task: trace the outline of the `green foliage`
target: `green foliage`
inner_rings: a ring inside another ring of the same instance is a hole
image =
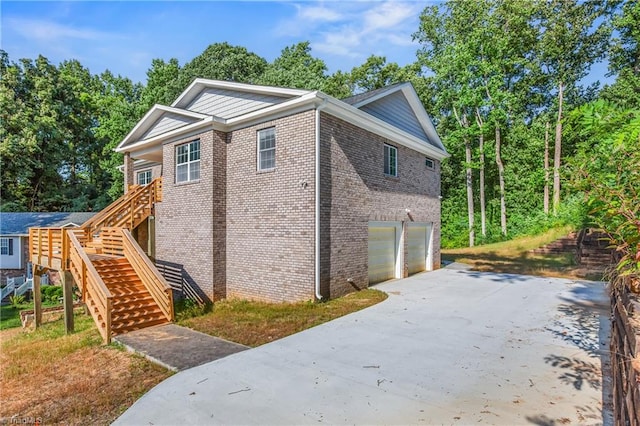
[[[48,286],[41,286],[42,301],[54,304],[58,304],[61,297],[63,297],[63,289],[59,286],[50,285]]]
[[[25,296],[23,295],[13,295],[8,298],[12,307],[17,308],[24,304],[26,300]]]
[[[321,59],[315,58],[311,55],[310,43],[306,41],[287,47],[281,51],[281,55],[271,63],[267,65],[262,75],[258,78],[258,82],[265,85],[313,90],[322,90],[326,83],[326,76],[327,66]]]
[[[201,316],[207,313],[212,311],[213,307],[211,303],[200,304],[195,301],[191,299],[182,299],[174,302],[175,319],[177,322],[191,318]]]
[[[179,72],[177,88],[178,92],[171,98],[171,102],[196,78],[204,78],[239,82],[250,83],[256,83],[267,67],[267,61],[263,58],[241,46],[233,46],[225,42],[211,44],[199,55],[186,64]]]
[[[573,111],[571,119],[581,125],[579,151],[571,162],[572,185],[576,190],[584,193],[593,221],[608,232],[622,257],[619,268],[622,275],[640,272],[640,185],[640,148],[640,110],[623,108],[601,100],[586,105]]]

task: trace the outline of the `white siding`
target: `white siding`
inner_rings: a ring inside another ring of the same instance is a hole
[[[283,102],[289,99],[282,97],[238,91],[211,88],[203,90],[185,109],[192,111],[215,116],[226,119],[238,116]]]
[[[420,123],[413,111],[410,105],[401,91],[397,92],[361,107],[360,109],[420,139],[427,141],[429,140]]]
[[[172,113],[164,113],[162,117],[157,120],[143,136],[141,139],[147,139],[174,129],[180,127],[187,125],[196,121],[196,119]]]
[[[4,238],[8,238],[12,240],[12,250],[12,255],[0,255],[0,269],[21,269],[23,266],[22,252],[23,252],[22,242],[22,238],[18,237],[1,237]]]

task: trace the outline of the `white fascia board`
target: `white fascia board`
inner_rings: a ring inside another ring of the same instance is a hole
[[[208,116],[200,121],[174,129],[151,138],[139,141],[130,145],[126,146],[119,145],[115,150],[117,152],[121,152],[134,151],[144,147],[146,148],[161,144],[162,141],[168,138],[200,128],[214,125],[214,123],[220,123],[221,119],[211,116]]]
[[[358,109],[365,105],[376,101],[377,100],[387,96],[400,90],[409,85],[411,83],[403,83],[391,89],[387,90],[381,90],[377,95],[370,97],[352,105],[350,105]]]
[[[207,118],[208,115],[182,109],[155,104],[125,137],[120,144],[116,147],[115,151],[120,153],[119,149],[144,131],[161,117],[163,113],[167,112],[189,117],[200,120]]]
[[[206,88],[217,88],[271,95],[285,97],[294,97],[306,95],[311,92],[308,90],[283,88],[277,87],[257,85],[199,78],[196,78],[178,97],[171,105],[173,107],[180,105],[184,107],[199,93]]]
[[[314,92],[308,92],[304,95],[279,104],[274,105],[236,117],[231,118],[226,120],[227,127],[221,130],[227,131],[231,131],[241,127],[245,127],[257,121],[260,122],[274,119],[282,116],[286,114],[290,114],[314,108],[321,100],[317,95],[321,92],[316,91]]]
[[[435,159],[441,160],[450,156],[444,149],[440,149],[367,113],[319,91],[313,91],[294,99],[237,117],[226,120],[211,116],[198,122],[190,124],[133,144],[123,148],[117,147],[115,152],[121,152],[135,150],[148,149],[165,141],[207,126],[226,132],[283,116],[317,107],[323,100],[327,100],[327,106],[323,111],[328,113],[381,136]]]
[[[435,159],[441,160],[450,156],[444,149],[440,149],[406,132],[354,107],[325,94],[319,93],[323,97],[327,100],[327,106],[324,111],[364,129],[372,132]]]
[[[445,153],[446,150],[429,115],[426,111],[413,85],[407,83],[407,84],[400,86],[407,100],[411,106],[423,129],[427,136],[441,148]]]
[[[191,133],[196,130],[209,126],[216,130],[227,132],[258,123],[314,108],[320,100],[316,94],[319,92],[312,92],[279,104],[245,114],[241,116],[225,120],[217,117],[209,116],[198,122],[177,128],[148,139],[142,140],[128,146],[116,148],[116,152],[134,151],[139,152],[143,150],[146,151],[167,141],[178,138],[185,134]]]
[[[392,94],[398,91],[402,91],[404,95],[411,107],[426,135],[446,153],[446,150],[440,138],[430,117],[426,112],[412,84],[408,82],[399,85],[387,91],[382,91],[375,96],[371,97],[352,105],[354,107],[358,109],[365,105],[376,101]]]

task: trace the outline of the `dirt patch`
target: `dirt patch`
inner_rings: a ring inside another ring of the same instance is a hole
[[[31,419],[39,419],[45,424],[59,423],[72,424],[109,424],[148,390],[170,375],[169,371],[157,366],[142,358],[131,354],[115,346],[102,346],[98,331],[80,321],[82,330],[68,337],[53,328],[63,326],[58,322],[31,334],[13,329],[0,332],[2,347],[0,358],[0,386],[2,390],[2,403],[0,407],[0,421]]]

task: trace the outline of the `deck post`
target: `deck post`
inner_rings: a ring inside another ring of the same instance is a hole
[[[65,324],[65,333],[70,334],[74,332],[74,320],[73,297],[73,277],[70,271],[66,270],[61,272],[60,277],[61,277],[63,292],[64,322]]]
[[[33,291],[34,311],[34,315],[35,319],[34,324],[36,329],[41,326],[42,322],[42,314],[41,291],[41,278],[42,268],[37,265],[38,264],[33,264]]]

